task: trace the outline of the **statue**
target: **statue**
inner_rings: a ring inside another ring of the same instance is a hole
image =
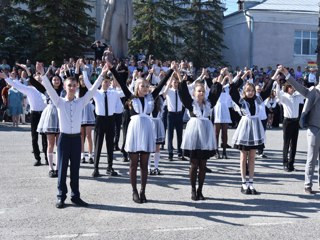
[[[128,40],[131,40],[132,34],[133,10],[132,0],[106,0],[106,9],[103,20],[101,30],[101,36],[109,42],[113,49],[113,53],[117,58],[121,58],[126,56],[128,51]]]

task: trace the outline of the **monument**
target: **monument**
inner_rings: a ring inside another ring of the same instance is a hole
[[[128,50],[128,42],[132,36],[133,9],[132,0],[106,0],[106,9],[101,27],[101,35],[106,41],[108,43],[112,46],[113,53],[115,57],[120,58],[127,56]]]

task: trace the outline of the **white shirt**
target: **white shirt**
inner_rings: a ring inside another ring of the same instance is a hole
[[[170,112],[179,112],[182,111],[182,103],[179,96],[178,91],[179,90],[174,90],[175,89],[172,88],[168,89],[166,96],[167,105],[169,113]],[[177,107],[177,111],[176,110],[176,91],[177,91],[178,97],[177,96],[178,102]]]
[[[316,75],[313,73],[309,73],[308,78],[308,82],[311,83],[316,83]]]
[[[106,115],[105,110],[105,94],[107,94],[108,104],[108,116],[112,116],[116,112],[116,108],[118,100],[121,101],[120,98],[124,96],[123,92],[118,90],[116,90],[109,88],[106,92],[102,89],[99,90],[95,92],[93,96],[95,103],[95,113],[99,116],[104,116]],[[83,71],[83,76],[84,82],[86,86],[88,89],[92,87],[92,85],[89,81],[86,71]]]
[[[296,91],[291,95],[280,90],[280,86],[277,84],[276,90],[276,94],[279,99],[279,101],[283,106],[283,113],[285,118],[298,118],[299,116],[299,104],[303,101],[304,97],[299,93]]]
[[[62,98],[58,96],[58,95],[52,86],[49,80],[45,74],[42,78],[43,84],[46,89],[49,96],[54,105],[57,107],[59,120],[59,127],[61,133],[71,134],[75,134],[80,133],[81,124],[82,118],[82,112],[83,108],[87,105],[101,83],[104,78],[100,75],[96,81],[93,85],[83,97],[79,98],[75,98],[70,101],[66,98]]]
[[[14,81],[10,78],[6,78],[8,79],[5,79],[7,83],[15,88],[19,91],[27,96],[29,104],[30,104],[30,110],[33,111],[43,111],[46,106],[46,97],[35,88],[36,87],[30,86],[26,86],[23,84],[18,80],[14,80]]]

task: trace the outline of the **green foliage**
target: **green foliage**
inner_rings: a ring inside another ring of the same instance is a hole
[[[22,14],[21,10],[12,8],[9,4],[2,7],[2,11],[0,11],[0,32],[3,34],[0,34],[0,58],[6,58],[11,65],[13,64],[15,60],[25,59],[32,54],[32,47],[28,47],[30,43],[34,40],[33,32],[27,18]]]
[[[62,62],[63,58],[81,56],[93,40],[88,31],[90,29],[95,29],[95,20],[86,13],[86,10],[91,10],[91,6],[83,0],[58,0],[54,1],[38,0],[17,0],[12,2],[17,4],[22,3],[26,5],[29,11],[20,11],[18,17],[28,23],[28,28],[31,28],[32,38],[27,38],[28,42],[24,47],[27,51],[31,52],[33,58],[47,62],[54,60]],[[16,31],[16,32],[7,33],[16,39],[21,46],[21,33]],[[8,21],[15,21],[12,15],[7,15]],[[12,51],[16,49],[8,49]]]
[[[148,0],[143,1],[137,0],[133,1],[134,7],[134,17],[136,21],[136,25],[133,29],[133,38],[129,43],[130,53],[135,54],[139,52],[139,49],[144,49],[147,51],[147,55],[151,54],[155,56],[160,59],[171,58],[174,54],[174,46],[172,40],[172,34],[174,30],[172,23],[175,18],[173,9],[172,4],[172,0],[164,0],[160,1]]]
[[[219,0],[203,1],[205,0],[184,0],[154,1],[156,0],[140,1],[134,1],[135,18],[137,23],[133,32],[133,38],[130,44],[131,52],[136,53],[140,48],[147,49],[147,53],[155,55],[158,58],[165,58],[170,59],[179,58],[183,58],[194,62],[194,67],[201,67],[206,66],[212,62],[221,63],[222,61],[221,51],[223,47],[223,34],[222,21],[223,15]]]

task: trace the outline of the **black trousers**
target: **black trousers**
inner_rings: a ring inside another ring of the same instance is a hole
[[[297,117],[296,119],[284,118],[283,123],[283,162],[284,166],[293,167],[296,153],[297,143],[299,131],[299,120]],[[290,152],[289,161],[288,158],[289,147],[290,148]]]
[[[176,129],[177,138],[177,142],[178,154],[182,154],[181,145],[182,141],[183,125],[183,111],[179,112],[168,112],[168,120],[167,124],[168,138],[168,149],[169,157],[173,157],[173,141],[174,129]]]
[[[32,111],[31,114],[31,129],[32,145],[34,156],[36,160],[40,161],[41,159],[40,155],[40,151],[38,143],[38,135],[37,128],[41,115],[42,112],[38,111]],[[45,134],[41,134],[42,142],[42,149],[45,155],[46,160],[47,158],[47,138]]]
[[[126,139],[127,132],[128,126],[130,122],[130,111],[128,109],[124,109],[122,116],[122,123],[123,139],[123,143],[121,148],[121,152],[122,152],[124,158],[128,158],[128,153],[124,150]]]
[[[261,120],[262,126],[263,124],[264,132],[266,132],[266,129],[267,119],[263,120]],[[264,147],[262,146],[258,148],[258,153],[259,155],[263,154]]]
[[[94,144],[95,145],[94,152],[94,168],[98,170],[101,152],[104,138],[105,138],[106,142],[107,151],[108,159],[108,167],[112,167],[113,161],[114,140],[115,130],[115,119],[114,115],[112,116],[97,116],[96,118],[96,122],[94,132],[94,139],[95,137]]]
[[[70,180],[71,194],[71,198],[80,198],[79,185],[79,173],[81,153],[81,137],[80,133],[78,134],[68,134],[60,133],[57,145],[58,159],[58,167],[59,165],[58,174],[58,193],[57,198],[64,200],[66,199],[67,189],[66,181],[68,165],[70,159]]]
[[[114,142],[114,146],[118,146],[119,144],[120,134],[122,122],[122,113],[117,113],[113,115],[115,116],[115,133]]]

